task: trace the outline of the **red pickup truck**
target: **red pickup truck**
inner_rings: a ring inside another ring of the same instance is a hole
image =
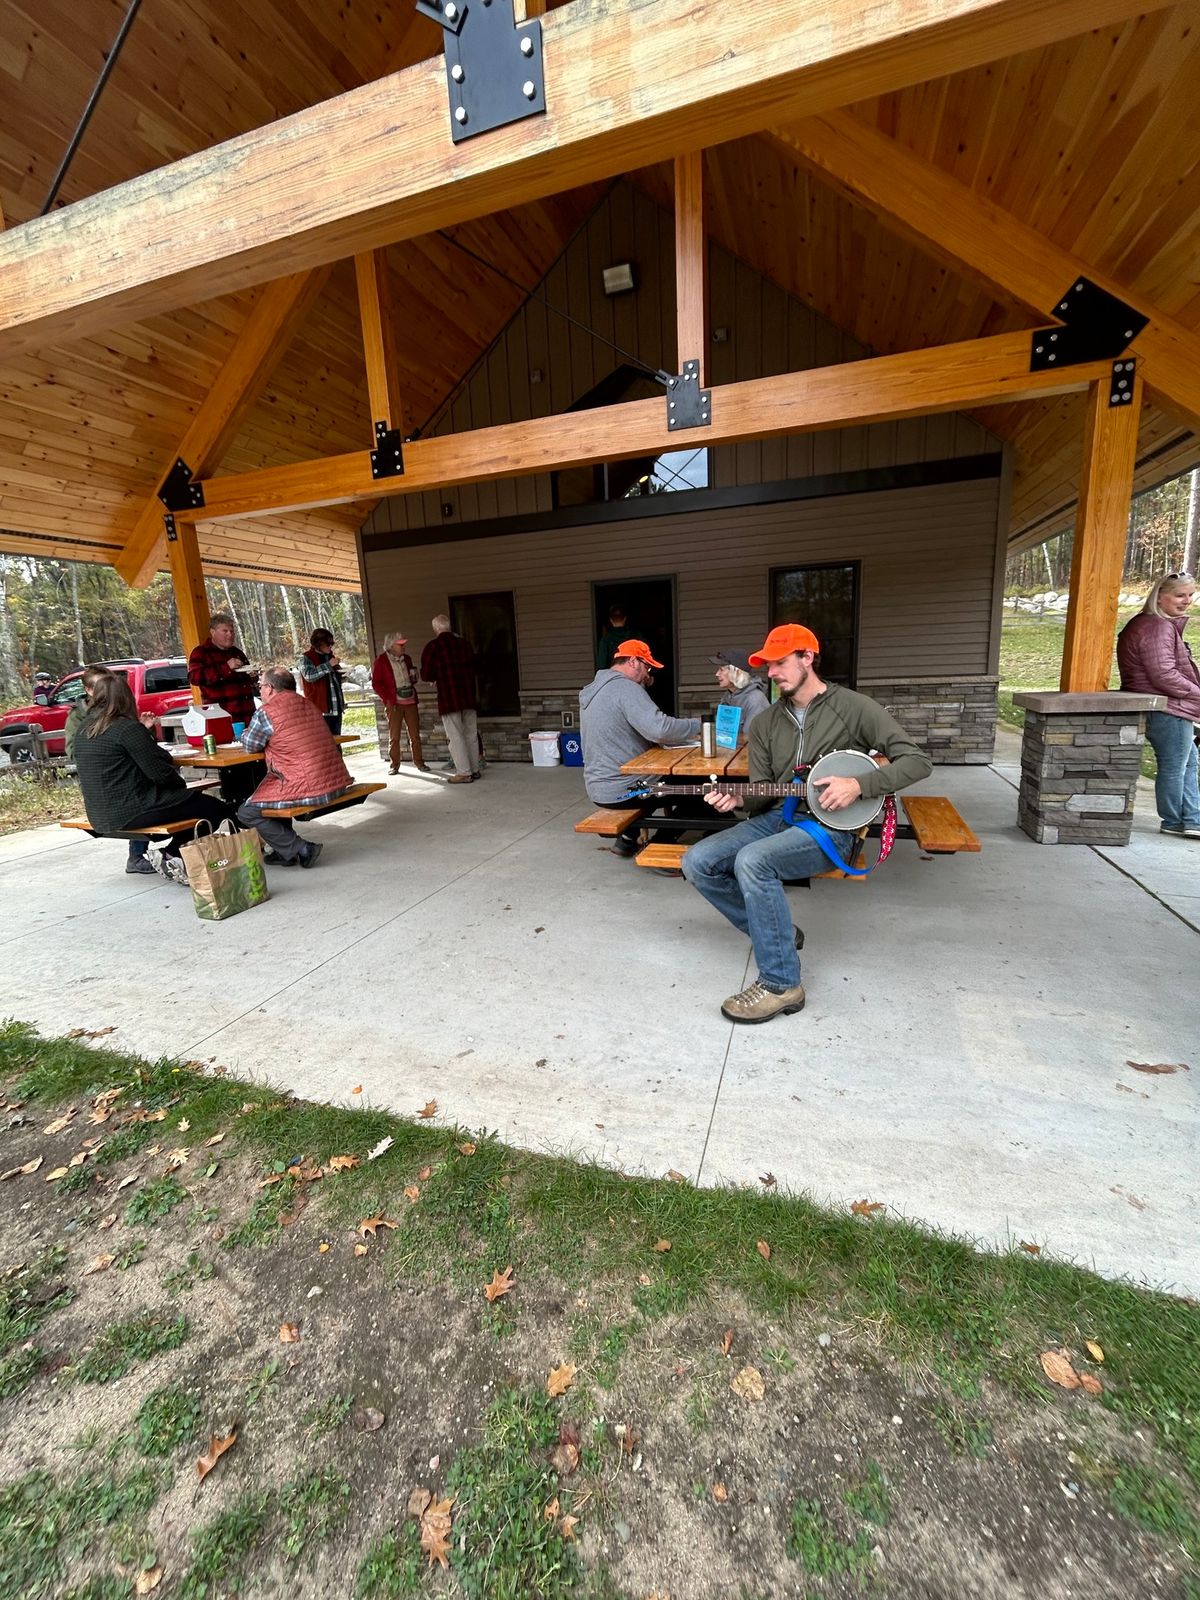
[[[62,756],[66,746],[61,735],[71,709],[83,695],[82,668],[64,676],[47,695],[45,704],[35,703],[11,710],[0,716],[0,737],[5,737],[8,754],[16,762],[32,759],[32,746],[21,742],[7,743],[7,736],[27,733],[32,724],[39,724],[47,734],[60,733],[45,742],[46,754]],[[139,712],[151,712],[157,715],[185,708],[192,700],[185,657],[147,661],[134,659],[97,663],[116,675],[125,677],[137,703]]]

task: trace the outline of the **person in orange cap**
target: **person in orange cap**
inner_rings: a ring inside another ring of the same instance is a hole
[[[586,793],[596,806],[620,808],[631,781],[620,770],[623,764],[656,745],[679,744],[699,738],[699,718],[670,718],[653,702],[645,686],[653,670],[662,668],[643,640],[629,639],[618,642],[611,667],[599,670],[593,680],[580,692],[580,722]],[[615,839],[614,853],[627,857],[636,853],[637,825]]]
[[[722,1003],[722,1014],[736,1023],[759,1023],[804,1009],[799,951],[804,936],[794,927],[783,884],[829,870],[829,861],[811,835],[784,822],[782,799],[715,794],[704,798],[718,812],[729,812],[744,803],[747,819],[690,847],[683,858],[683,874],[711,904],[752,941],[758,972],[754,982]],[[749,781],[779,783],[792,779],[795,767],[811,765],[828,752],[849,749],[886,755],[889,763],[862,778],[836,777],[820,782],[820,800],[827,810],[838,812],[861,796],[877,798],[909,786],[930,774],[931,762],[880,703],[847,688],[824,681],[818,674],[819,641],[809,628],[791,622],[772,629],[760,650],[748,656],[751,667],[764,667],[779,691],[779,699],[752,723],[749,739]],[[853,832],[829,828],[828,837],[848,862],[857,841]]]

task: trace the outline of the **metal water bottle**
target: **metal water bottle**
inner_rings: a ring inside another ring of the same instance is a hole
[[[716,753],[715,730],[714,718],[710,715],[701,718],[701,749],[703,757],[713,757]]]

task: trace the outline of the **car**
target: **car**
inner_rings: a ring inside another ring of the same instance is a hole
[[[65,675],[45,697],[45,705],[39,701],[7,712],[0,716],[0,735],[13,762],[30,761],[34,756],[32,740],[10,742],[10,736],[30,733],[32,724],[39,724],[45,733],[55,735],[44,742],[45,752],[51,756],[62,756],[65,752],[65,741],[61,734],[72,708],[83,695],[83,668]],[[95,663],[125,678],[133,694],[140,713],[149,712],[158,715],[186,708],[192,701],[185,656],[152,660],[128,659]]]

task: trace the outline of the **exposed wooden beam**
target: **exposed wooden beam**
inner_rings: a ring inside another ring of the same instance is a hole
[[[384,250],[360,253],[354,259],[372,424],[383,420],[390,428],[404,432],[403,405],[398,383],[398,366],[396,354],[394,311]]]
[[[824,5],[734,6],[727,0],[610,0],[602,7],[580,0],[548,14],[542,23],[549,112],[455,146],[448,138],[446,88],[441,62],[427,61],[0,234],[0,358],[221,294],[662,160],[711,140],[715,128],[724,140],[1040,46],[1168,5],[1171,0],[892,0],[827,0]]]
[[[675,266],[677,314],[677,355],[675,373],[682,373],[684,361],[695,358],[699,360],[698,383],[706,383],[708,343],[707,284],[708,243],[704,222],[703,199],[703,152],[697,151],[674,159]]]
[[[1084,456],[1073,544],[1069,600],[1060,681],[1061,690],[1088,693],[1107,691],[1109,685],[1125,551],[1129,523],[1142,394],[1141,374],[1135,374],[1132,401],[1118,406],[1110,405],[1108,380],[1098,380],[1090,386],[1084,437]]]
[[[329,269],[321,268],[291,276],[268,285],[256,301],[244,327],[211,388],[182,437],[176,451],[163,466],[160,483],[177,459],[185,460],[196,478],[204,477],[218,466],[245,416],[261,394],[300,322],[324,286]],[[163,561],[163,506],[154,493],[146,503],[115,565],[120,576],[129,584],[140,587],[150,582]]]
[[[179,522],[167,538],[167,553],[178,617],[183,652],[188,655],[207,635],[209,627],[209,609],[196,529],[193,525]]]
[[[668,432],[664,397],[414,441],[405,448],[405,474],[378,482],[371,477],[369,452],[364,451],[205,481],[205,509],[189,514],[206,522],[340,503],[369,496],[404,494],[458,484],[521,476],[679,448],[680,434]],[[688,433],[685,442],[706,446],[805,432],[1084,390],[1092,380],[1110,375],[1110,362],[1057,370],[1029,372],[1028,334],[1019,333],[722,386],[711,390],[711,426]]]
[[[1174,412],[1200,432],[1200,336],[1167,318],[1142,296],[1109,278],[939,168],[845,111],[836,111],[773,131],[772,140],[786,153],[803,161],[905,236],[1008,301],[1016,303],[1045,321],[1077,276],[1085,276],[1151,319],[1132,347],[1144,361],[1146,390],[1154,403]]]

